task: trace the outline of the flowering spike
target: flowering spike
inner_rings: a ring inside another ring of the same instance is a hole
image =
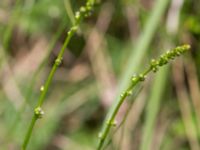
[[[126,97],[130,95],[131,94],[131,90],[141,81],[144,81],[146,77],[147,74],[152,71],[155,72],[157,71],[159,67],[164,65],[168,63],[169,61],[182,54],[191,48],[190,47],[189,45],[182,45],[184,46],[179,46],[169,51],[168,51],[159,57],[157,60],[153,59],[151,60],[149,68],[147,68],[144,72],[139,75],[136,75],[132,76],[131,81],[131,82],[127,88],[127,90],[120,95],[120,98],[116,105],[112,110],[109,115],[110,115],[110,119],[105,123],[105,127],[103,129],[101,133],[101,139],[99,143],[98,150],[100,150],[104,144],[105,141],[107,136],[108,136],[111,126],[112,125],[116,124],[111,121],[115,120],[116,116],[119,111],[120,107],[124,101]]]

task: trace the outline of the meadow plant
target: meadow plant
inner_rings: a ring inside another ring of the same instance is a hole
[[[44,113],[44,112],[42,109],[42,105],[44,101],[47,94],[48,90],[53,78],[56,71],[59,66],[61,65],[64,53],[72,37],[78,29],[82,20],[87,17],[90,16],[94,6],[96,2],[96,0],[87,0],[86,5],[81,7],[75,14],[75,21],[73,25],[68,32],[64,43],[58,55],[50,72],[44,85],[43,87],[42,85],[40,89],[41,93],[38,102],[34,110],[34,113],[29,127],[26,133],[22,147],[22,150],[26,150],[28,144],[34,127],[37,120],[43,117]]]
[[[102,130],[99,134],[99,137],[98,150],[102,150],[106,139],[112,126],[116,126],[116,123],[115,118],[121,106],[124,101],[128,96],[132,95],[132,91],[135,86],[141,82],[145,81],[147,75],[152,71],[154,72],[154,73],[158,71],[159,67],[161,67],[167,64],[169,61],[174,59],[184,53],[190,49],[190,45],[182,45],[168,51],[162,55],[157,59],[152,59],[148,68],[142,73],[137,75],[133,75],[129,84],[129,85],[124,92],[120,95],[120,99],[108,117],[103,126]]]
[[[75,20],[72,27],[68,30],[67,36],[61,49],[57,57],[54,62],[53,66],[48,76],[46,81],[43,86],[42,85],[40,89],[41,93],[34,111],[31,121],[30,125],[26,133],[22,147],[22,150],[26,150],[28,144],[33,131],[33,129],[37,120],[43,117],[44,113],[42,106],[53,78],[56,71],[59,66],[61,65],[64,53],[73,35],[75,34],[79,27],[82,20],[87,17],[91,15],[93,9],[96,2],[96,0],[87,0],[86,5],[81,7],[75,14]],[[99,150],[103,149],[103,147],[107,138],[109,133],[112,126],[116,126],[116,123],[115,118],[121,106],[124,101],[128,96],[132,95],[132,91],[135,86],[141,82],[145,81],[146,77],[151,71],[156,72],[158,71],[159,67],[161,67],[165,65],[171,60],[178,56],[179,56],[191,48],[190,47],[189,45],[182,45],[168,51],[157,59],[152,59],[148,68],[142,73],[137,75],[133,75],[129,84],[129,85],[120,96],[120,99],[112,111],[109,115],[108,118],[103,125],[102,131],[99,134],[99,141],[97,149]]]

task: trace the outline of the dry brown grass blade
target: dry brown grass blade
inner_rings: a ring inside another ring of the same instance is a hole
[[[185,128],[186,135],[190,146],[191,150],[199,150],[200,148],[198,141],[197,134],[196,129],[195,131],[195,126],[193,122],[192,113],[192,109],[191,109],[189,97],[188,92],[186,88],[184,76],[184,69],[183,62],[179,60],[175,64],[174,62],[173,69],[173,77],[175,85],[175,89],[177,94],[178,101],[181,113],[181,114]]]
[[[160,115],[154,130],[152,143],[151,144],[150,150],[160,150],[163,142],[168,130],[168,128],[170,125],[172,120],[170,120],[170,119],[167,115],[168,111],[167,113],[166,111],[162,109],[161,115]]]
[[[190,60],[189,58],[186,64],[185,62],[185,69],[188,81],[189,89],[189,90],[191,97],[194,109],[194,110],[196,114],[197,123],[199,131],[200,131],[200,90],[199,83],[198,79],[197,72],[195,65],[193,61],[193,58],[192,60],[190,56]]]

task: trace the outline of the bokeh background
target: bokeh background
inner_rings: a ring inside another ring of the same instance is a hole
[[[156,74],[151,72],[146,81],[137,86],[133,91],[133,96],[129,97],[123,105],[117,116],[118,125],[112,129],[105,149],[110,150],[200,150],[200,92],[199,88],[200,68],[200,0],[103,0],[95,6],[92,16],[82,22],[77,33],[73,36],[66,50],[62,64],[58,69],[49,90],[43,106],[45,113],[44,117],[37,122],[28,147],[29,150],[94,150],[97,145],[98,135],[106,115],[112,105],[121,92],[130,80],[132,74],[139,73],[147,68],[150,60],[157,57],[169,49],[185,43],[191,45],[191,51],[159,70]],[[86,0],[0,0],[0,150],[19,150],[22,143],[40,93],[40,88],[44,83],[58,53],[74,20],[74,15],[81,5],[85,5]]]

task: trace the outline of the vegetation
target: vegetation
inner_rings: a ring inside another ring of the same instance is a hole
[[[0,102],[0,137],[1,149],[42,150],[59,150],[63,149],[88,150],[120,150],[124,149],[129,150],[171,150],[175,149],[194,150],[199,150],[200,126],[200,100],[199,80],[200,74],[199,70],[200,56],[198,52],[200,32],[199,11],[199,1],[158,0],[150,1],[104,1],[96,0],[74,1],[67,0],[59,1],[45,0],[41,1],[29,0],[1,0],[0,5],[0,29],[1,33],[0,40],[0,75],[1,79]]]

